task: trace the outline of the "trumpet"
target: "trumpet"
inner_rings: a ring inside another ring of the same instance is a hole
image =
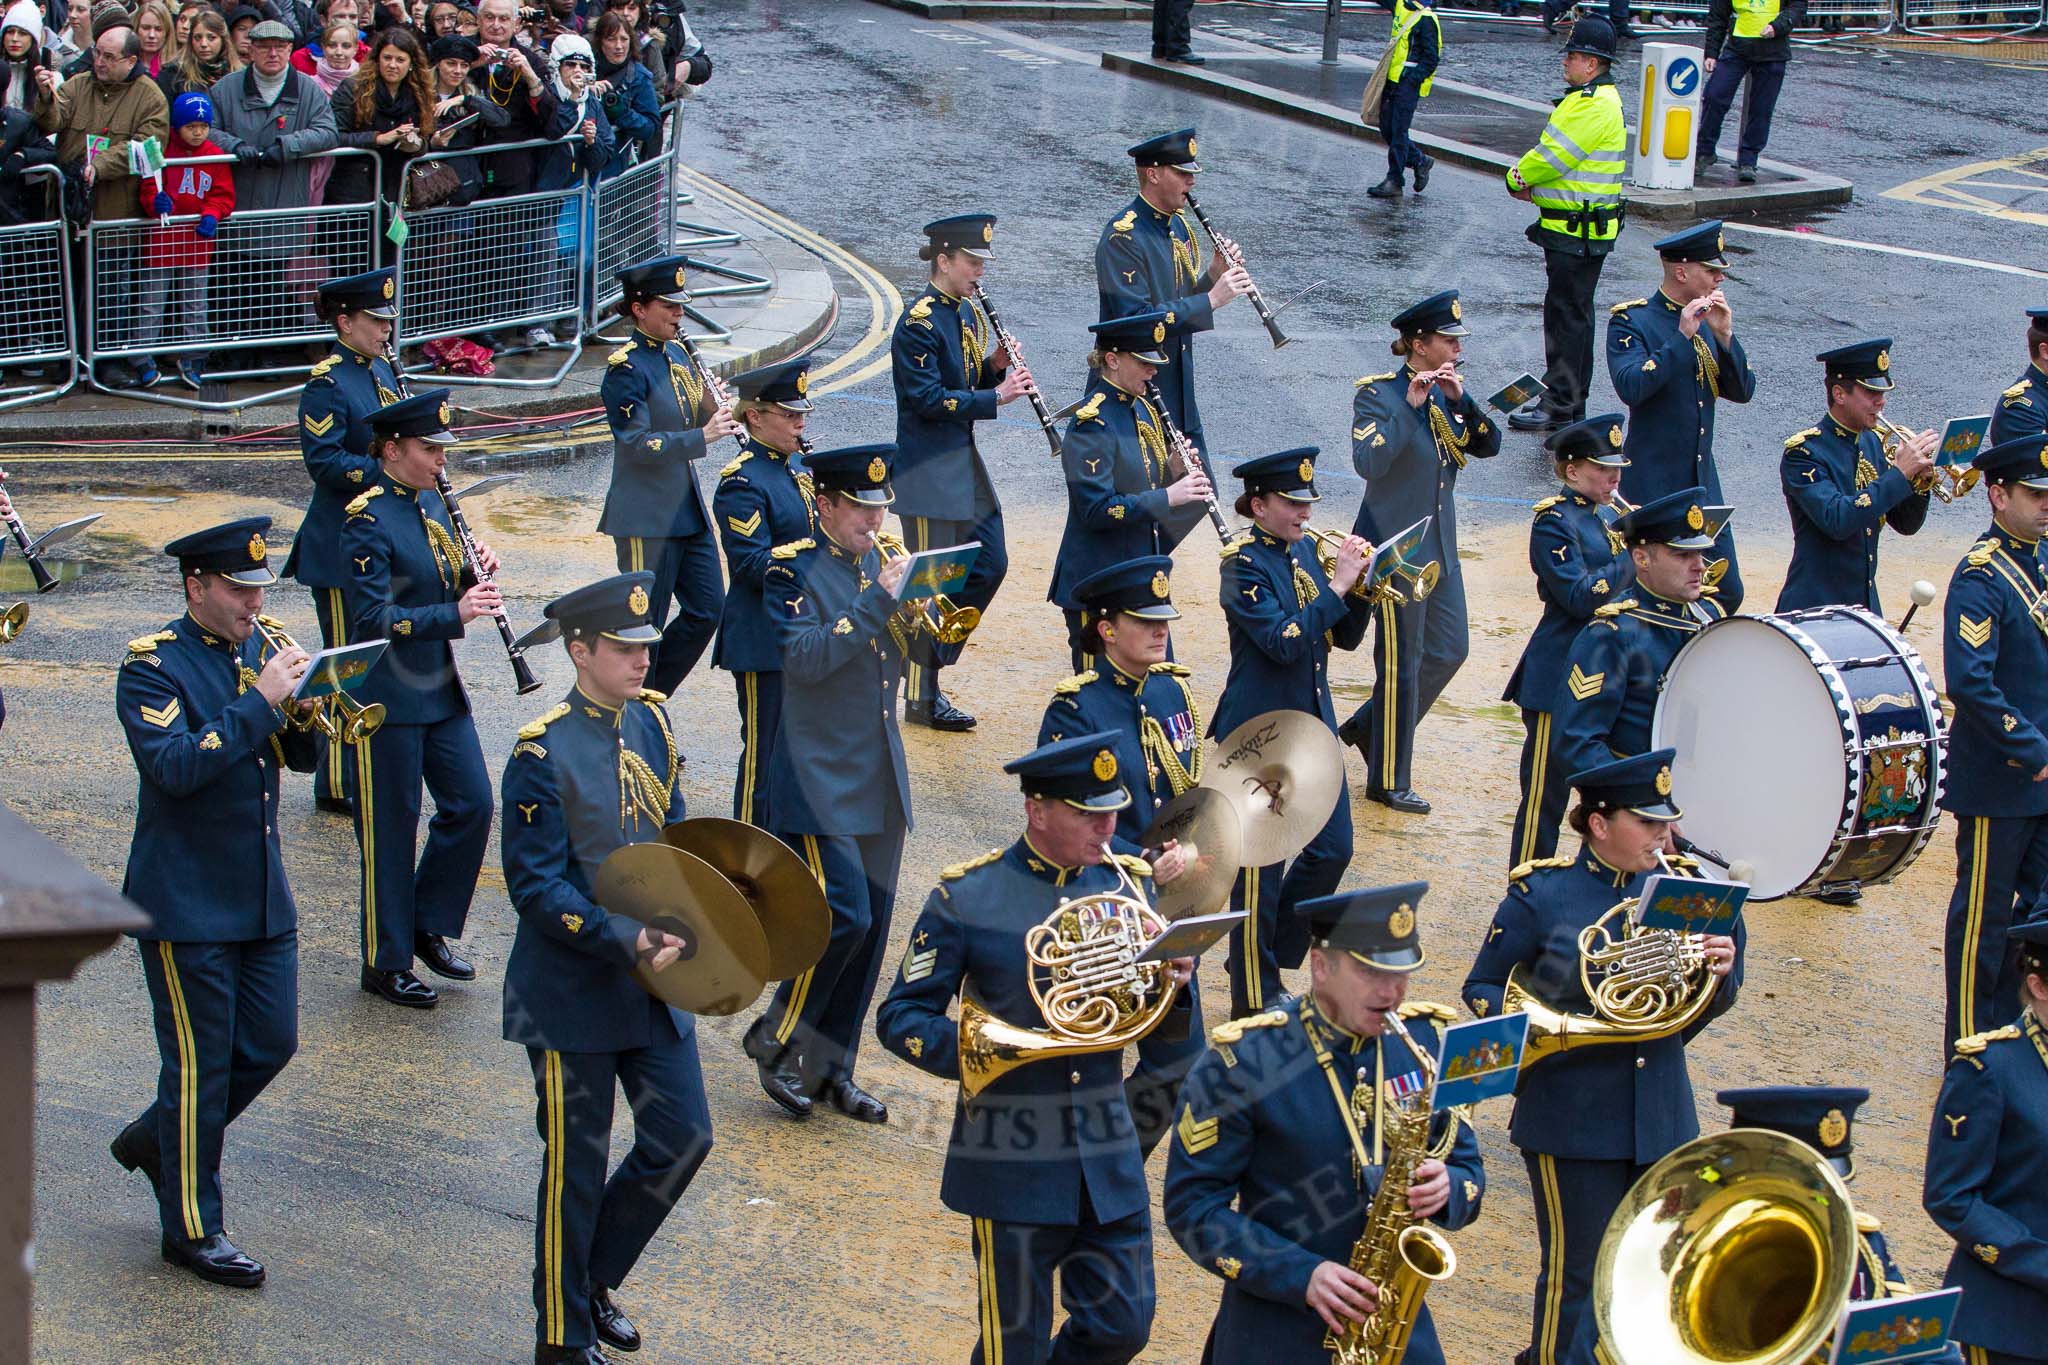
[[[1213,226],[1192,193],[1186,196],[1187,206],[1210,238],[1216,249],[1233,268],[1244,268],[1244,261],[1241,251],[1223,238]],[[1275,310],[1268,305],[1257,285],[1253,283],[1246,295],[1277,350],[1289,343],[1290,339],[1280,328]]]
[[[23,632],[29,614],[29,604],[25,602],[16,602],[0,613],[0,644],[10,643]]]
[[[317,701],[311,713],[302,713],[289,705],[284,708],[287,723],[301,731],[317,731],[331,742],[359,744],[375,734],[385,720],[385,707],[380,703],[363,704],[357,701],[345,690],[338,689]],[[255,628],[273,653],[302,648],[275,618],[258,615]]]
[[[1344,534],[1311,526],[1303,526],[1304,533],[1315,543],[1317,557],[1326,578],[1333,577],[1336,571],[1338,550],[1346,539]],[[1362,574],[1346,595],[1368,601],[1379,600],[1383,594],[1369,583],[1366,575]]]
[[[935,594],[924,600],[915,617],[916,624],[941,644],[956,645],[964,643],[979,624],[982,613],[977,607],[956,605],[946,594]],[[907,556],[909,552],[904,541],[899,537],[878,531],[873,538],[884,563]],[[912,603],[905,606],[905,612],[912,610]]]
[[[1389,600],[1397,604],[1420,603],[1431,595],[1441,580],[1440,561],[1431,561],[1418,566],[1407,560],[1398,549],[1393,549],[1390,578],[1378,585],[1370,585],[1363,574],[1349,595],[1371,600]],[[1337,551],[1345,537],[1341,534],[1305,525],[1304,530],[1316,543],[1318,560],[1326,576],[1334,575]],[[1404,579],[1412,585],[1405,593],[1394,583],[1393,579]]]
[[[1968,494],[1980,479],[1980,472],[1976,468],[1937,463],[1928,473],[1913,481],[1915,493],[1930,493],[1945,505]],[[1880,414],[1876,418],[1876,430],[1880,433],[1885,462],[1896,465],[1897,451],[1916,434],[1888,420]]]

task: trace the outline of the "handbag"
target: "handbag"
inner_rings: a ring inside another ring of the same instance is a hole
[[[1386,84],[1393,53],[1393,44],[1391,40],[1380,58],[1377,66],[1364,88],[1360,108],[1361,121],[1367,126],[1377,129],[1378,110]]]
[[[461,178],[449,163],[441,161],[416,162],[408,164],[405,204],[409,212],[431,209],[447,202],[458,194],[462,187]]]

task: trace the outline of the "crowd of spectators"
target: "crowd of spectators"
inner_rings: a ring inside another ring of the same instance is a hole
[[[93,274],[98,336],[135,350],[206,332],[267,331],[306,310],[309,287],[339,263],[365,269],[365,235],[273,230],[255,212],[381,201],[384,224],[410,212],[598,181],[659,152],[664,136],[662,106],[710,78],[711,62],[690,26],[684,0],[544,0],[536,9],[508,0],[137,0],[0,0],[0,227],[61,217],[70,222],[136,220],[135,233],[100,234]],[[99,362],[102,383],[151,386],[170,373],[196,389],[205,377],[197,355],[176,364]],[[591,229],[568,213],[556,232],[564,270]],[[135,174],[130,148],[153,138],[169,162],[162,173]],[[485,342],[545,346],[551,335],[535,326]],[[470,263],[474,248],[442,242],[457,267]],[[388,234],[370,247],[388,262],[395,238]],[[493,152],[494,147],[544,139],[549,145]],[[47,164],[62,176],[27,174]],[[371,155],[324,155],[340,147]]]

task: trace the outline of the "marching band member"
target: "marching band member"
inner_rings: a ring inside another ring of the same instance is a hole
[[[931,263],[928,286],[899,320],[891,348],[897,416],[897,456],[894,489],[908,549],[914,553],[977,540],[981,544],[963,589],[950,596],[955,603],[985,611],[1006,575],[1008,559],[1001,505],[974,438],[974,424],[995,419],[998,408],[1036,391],[1029,370],[996,343],[990,322],[970,297],[992,255],[993,215],[971,214],[941,219],[925,226],[928,242],[918,255]],[[939,688],[938,671],[959,651],[924,634],[915,642],[906,680],[905,720],[943,731],[970,731],[975,718],[952,704]]]
[[[143,1169],[159,1199],[162,1258],[216,1284],[252,1288],[264,1282],[265,1268],[226,1237],[220,1170],[226,1128],[279,1074],[296,1050],[298,953],[295,906],[282,859],[277,817],[281,769],[312,772],[318,753],[308,732],[286,726],[286,706],[310,659],[298,648],[275,649],[256,627],[268,586],[275,583],[264,537],[272,521],[263,517],[235,521],[173,540],[163,551],[180,565],[186,612],[165,629],[132,642],[117,675],[115,706],[139,775],[136,821],[122,892],[151,915],[153,923],[137,937],[161,1057],[156,1100],[111,1143],[112,1156],[127,1170]]]
[[[1354,650],[1363,642],[1370,618],[1370,601],[1352,591],[1363,575],[1372,547],[1356,534],[1346,537],[1336,554],[1334,573],[1327,576],[1305,531],[1315,501],[1314,464],[1319,448],[1309,445],[1242,462],[1231,471],[1245,485],[1234,510],[1254,523],[1253,529],[1224,547],[1219,595],[1228,626],[1231,663],[1209,734],[1221,739],[1246,720],[1274,709],[1292,709],[1316,715],[1334,731],[1336,726],[1327,667],[1331,648]],[[1299,966],[1308,947],[1307,925],[1293,913],[1298,903],[1331,894],[1352,859],[1353,831],[1347,784],[1325,826],[1292,863],[1243,869],[1231,905],[1249,912],[1241,930],[1233,933],[1228,958],[1234,1019],[1257,1011],[1286,993],[1278,971]]]
[[[1639,506],[1696,485],[1705,490],[1700,500],[1717,505],[1725,501],[1712,449],[1718,402],[1749,403],[1757,380],[1734,329],[1732,306],[1720,288],[1729,268],[1723,256],[1723,224],[1716,219],[1654,242],[1663,262],[1663,283],[1654,298],[1629,301],[1612,308],[1606,346],[1609,378],[1630,415],[1625,450],[1631,461],[1622,493]],[[1726,562],[1718,589],[1727,613],[1736,613],[1745,595],[1731,531],[1724,524],[1716,535],[1715,558]]]
[[[1982,473],[1993,524],[1955,568],[1944,603],[1943,672],[1954,715],[1950,724],[1943,808],[1957,819],[1957,881],[1947,912],[1945,1041],[1993,1029],[2018,985],[2006,943],[2008,926],[2038,902],[2048,878],[2048,667],[2048,613],[2042,606],[2048,577],[2039,555],[2041,538],[2048,529],[2048,436],[2037,435],[1987,448],[1972,463]]]
[[[911,823],[910,789],[895,700],[907,651],[907,631],[896,595],[909,566],[907,555],[883,564],[873,541],[889,502],[893,446],[876,443],[815,453],[805,461],[815,483],[817,536],[774,547],[763,591],[776,627],[784,680],[782,733],[769,758],[769,798],[779,837],[805,858],[824,890],[831,913],[830,942],[817,965],[778,987],[770,1007],[745,1033],[742,1047],[757,1064],[765,1093],[795,1118],[808,1118],[815,1096],[862,1123],[886,1123],[887,1108],[853,1081],[854,1059],[888,937],[904,840]]]
[[[1523,1153],[1535,1202],[1541,1253],[1530,1346],[1516,1357],[1518,1365],[1592,1365],[1597,1329],[1588,1301],[1597,1251],[1613,1211],[1647,1167],[1699,1133],[1684,1048],[1693,1035],[1732,1006],[1741,983],[1742,928],[1738,919],[1735,936],[1706,936],[1705,957],[1719,989],[1705,1013],[1684,1031],[1647,1042],[1587,1043],[1524,1067],[1511,1120],[1510,1139]],[[1545,859],[1516,867],[1462,990],[1465,1002],[1480,1017],[1500,1013],[1509,974],[1519,967],[1549,1007],[1572,1016],[1596,1013],[1582,983],[1579,935],[1617,903],[1640,893],[1681,813],[1670,801],[1672,748],[1602,762],[1570,777],[1581,798],[1569,821],[1583,841],[1578,856]]]
[[[2013,926],[2021,1007],[2018,1021],[1957,1041],[1937,1099],[1928,1141],[1923,1202],[1928,1215],[1956,1242],[1943,1286],[1964,1288],[1952,1333],[1970,1365],[2042,1365],[2048,1358],[2041,1325],[2048,1320],[2048,1181],[2043,1180],[2042,1163],[2048,1148],[2048,957],[2048,916]]]
[[[1102,322],[1161,311],[1167,334],[1159,342],[1169,367],[1159,380],[1163,401],[1176,426],[1203,452],[1207,452],[1194,386],[1193,335],[1213,328],[1215,311],[1252,289],[1250,275],[1218,253],[1204,270],[1194,220],[1185,207],[1198,173],[1195,130],[1187,128],[1139,142],[1126,151],[1135,163],[1138,194],[1100,234],[1094,255]]]
[[[1933,477],[1937,434],[1929,429],[1903,441],[1889,465],[1877,427],[1894,383],[1889,374],[1891,338],[1880,338],[1833,349],[1815,357],[1826,366],[1828,413],[1822,423],[1787,438],[1780,473],[1793,531],[1793,548],[1786,580],[1775,606],[1779,613],[1832,604],[1856,605],[1883,616],[1876,583],[1879,532],[1887,523],[1902,536],[1916,534],[1927,516],[1930,495],[1917,481]]]
[[[1360,748],[1368,763],[1367,798],[1405,813],[1427,814],[1431,805],[1412,790],[1411,769],[1414,730],[1463,663],[1470,650],[1464,587],[1457,551],[1455,487],[1458,474],[1471,458],[1489,458],[1500,452],[1501,432],[1466,391],[1456,369],[1466,334],[1457,290],[1432,295],[1395,316],[1393,353],[1404,358],[1400,370],[1359,380],[1354,401],[1352,459],[1366,485],[1354,534],[1381,545],[1424,516],[1432,519],[1413,560],[1440,564],[1441,579],[1426,599],[1398,606],[1390,596],[1379,603],[1375,623],[1375,685],[1373,697],[1346,721],[1339,736]]]
[[[467,696],[450,645],[475,620],[502,608],[501,588],[487,580],[499,567],[494,553],[479,544],[480,565],[468,563],[435,483],[454,437],[447,432],[449,390],[430,388],[372,414],[372,453],[380,460],[380,477],[346,506],[340,541],[353,573],[346,594],[352,640],[387,639],[389,646],[356,695],[385,707],[384,724],[353,747],[358,780],[355,822],[361,858],[363,989],[401,1007],[432,1008],[439,995],[412,973],[415,956],[437,975],[455,981],[473,981],[476,969],[448,943],[461,936],[486,850],[492,816],[491,786]],[[423,781],[436,806],[423,856],[416,853]]]
[[[1437,1026],[1456,1017],[1447,1006],[1405,1001],[1410,974],[1424,963],[1414,913],[1428,883],[1413,883],[1305,900],[1296,909],[1312,936],[1310,990],[1262,1013],[1232,1020],[1211,1030],[1212,1048],[1195,1068],[1170,1152],[1162,1208],[1172,1235],[1192,1261],[1223,1279],[1223,1293],[1202,1360],[1217,1365],[1324,1365],[1330,1358],[1324,1335],[1365,1319],[1378,1306],[1380,1287],[1349,1266],[1389,1158],[1382,1118],[1392,1088],[1421,1089],[1422,1061],[1385,1026],[1396,1011],[1422,1049],[1434,1052]],[[1410,1214],[1455,1231],[1478,1217],[1485,1181],[1477,1137],[1462,1115],[1437,1114],[1431,1132],[1441,1140],[1455,1126],[1447,1160],[1426,1156],[1415,1165],[1407,1195]],[[1429,1305],[1422,1305],[1404,1360],[1415,1365],[1444,1365]],[[1350,1102],[1355,1087],[1371,1085],[1371,1118],[1360,1125]]]
[[[370,453],[370,414],[398,400],[399,384],[385,355],[395,316],[396,269],[386,268],[324,282],[316,292],[316,312],[335,329],[335,348],[312,368],[299,400],[299,442],[313,490],[281,572],[311,590],[323,646],[332,649],[348,642],[344,589],[350,577],[339,548],[344,507],[379,478],[378,462]],[[316,782],[316,808],[347,815],[353,808],[355,775],[346,747],[315,735],[322,756]]]
[[[1620,599],[1633,584],[1633,564],[1621,535],[1612,529],[1602,509],[1612,508],[1626,458],[1622,414],[1609,412],[1562,429],[1545,439],[1563,485],[1560,492],[1535,503],[1528,555],[1544,611],[1502,695],[1520,708],[1526,733],[1520,765],[1521,799],[1515,818],[1510,866],[1553,855],[1569,786],[1550,766],[1553,713],[1568,649],[1599,606]]]
[[[1627,546],[1636,581],[1628,596],[1603,604],[1571,643],[1553,705],[1555,725],[1548,763],[1559,773],[1585,771],[1648,748],[1660,684],[1678,650],[1703,627],[1726,614],[1705,592],[1706,554],[1729,515],[1729,509],[1702,507],[1703,490],[1695,486],[1633,509],[1614,523]]]
[[[537,1361],[599,1365],[598,1342],[629,1352],[640,1348],[640,1334],[612,1299],[713,1145],[692,1019],[641,989],[630,974],[637,964],[664,968],[692,947],[683,938],[606,911],[590,893],[604,858],[622,845],[660,840],[664,825],[684,819],[683,765],[658,693],[642,689],[658,629],[650,622],[652,573],[626,573],[578,589],[550,603],[544,614],[559,623],[577,681],[565,699],[522,729],[503,773],[502,855],[508,893],[519,921],[505,972],[503,1037],[528,1049],[537,1095],[536,1122],[545,1151],[536,1208],[534,1289]],[[607,1180],[606,1170],[617,1089],[623,1089],[634,1118],[634,1146]]]
[[[2015,384],[2003,391],[1993,412],[1988,440],[1994,445],[2022,437],[2043,434],[2048,428],[2048,308],[2026,309],[2029,323],[2026,336],[2029,365]]]
[[[1168,660],[1171,624],[1181,616],[1171,601],[1170,558],[1147,555],[1097,572],[1075,586],[1096,667],[1057,684],[1038,731],[1041,746],[1077,734],[1100,733],[1110,736],[1120,770],[1129,776],[1130,801],[1118,812],[1113,847],[1148,859],[1157,885],[1173,882],[1185,868],[1184,854],[1176,845],[1150,850],[1139,842],[1161,806],[1199,783],[1202,769],[1201,720],[1186,666]],[[1205,1047],[1198,1028],[1169,1040],[1156,1031],[1137,1043],[1138,1063],[1125,1084],[1127,1104],[1138,1127],[1142,1155],[1148,1157],[1171,1126],[1183,1080]],[[1201,1011],[1198,984],[1191,980],[1187,989],[1197,1019]]]
[[[747,431],[741,455],[722,469],[712,508],[731,583],[724,601],[711,663],[733,672],[742,724],[742,748],[734,783],[734,818],[772,829],[766,786],[767,753],[780,729],[782,677],[774,624],[764,600],[763,586],[773,547],[803,539],[813,531],[811,496],[793,462],[802,447],[809,412],[807,359],[797,359],[736,376],[734,416]]]
[[[1125,1101],[1122,1046],[1046,1058],[1016,1067],[957,1103],[940,1196],[947,1208],[970,1217],[980,1299],[980,1339],[971,1359],[979,1365],[1042,1365],[1049,1361],[1127,1362],[1147,1343],[1155,1305],[1150,1201],[1133,1120]],[[1013,844],[944,870],[912,930],[896,982],[877,1013],[876,1034],[890,1052],[946,1080],[962,1076],[960,1025],[946,1013],[955,996],[976,999],[993,1017],[1026,1029],[1047,1024],[1032,992],[1023,936],[1070,899],[1119,890],[1124,879],[1103,858],[1121,810],[1130,801],[1113,734],[1074,734],[1004,765],[1023,785],[1026,829]],[[1194,1018],[1184,994],[1165,1015],[1157,1030],[1185,1033]],[[1150,870],[1140,858],[1114,854],[1143,895]],[[1067,1317],[1056,1339],[1052,1334],[1055,1271]],[[1179,984],[1191,979],[1194,961],[1173,960],[1168,974]]]
[[[685,285],[685,257],[676,254],[629,265],[616,272],[625,293],[616,308],[634,327],[634,337],[610,355],[601,391],[615,447],[612,475],[597,531],[614,538],[620,571],[653,571],[654,620],[663,630],[650,677],[654,690],[672,694],[708,647],[721,617],[724,591],[712,525],[694,474],[694,463],[717,441],[745,433],[730,411],[715,403],[708,378],[678,338],[689,293]]]
[[[1168,362],[1162,349],[1169,335],[1165,313],[1150,312],[1091,325],[1097,343],[1087,362],[1094,373],[1084,402],[1076,409],[1062,440],[1062,459],[1068,492],[1067,517],[1047,597],[1065,612],[1077,672],[1084,670],[1087,647],[1073,586],[1098,570],[1144,555],[1169,554],[1200,519],[1213,489],[1204,471],[1191,468],[1172,478],[1165,420],[1145,395],[1146,387]]]

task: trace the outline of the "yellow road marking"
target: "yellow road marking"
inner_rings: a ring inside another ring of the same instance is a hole
[[[1973,163],[1924,176],[1882,192],[1885,197],[1937,207],[1962,210],[2006,221],[2048,226],[2048,212],[2020,210],[1971,191],[1978,188],[2048,189],[2048,178],[2028,168],[2030,163],[2048,161],[2048,148],[2039,148],[2016,156]],[[1990,182],[1974,186],[1968,183],[1977,177],[2000,172],[2036,176],[2045,180],[2043,186],[2012,186]]]

